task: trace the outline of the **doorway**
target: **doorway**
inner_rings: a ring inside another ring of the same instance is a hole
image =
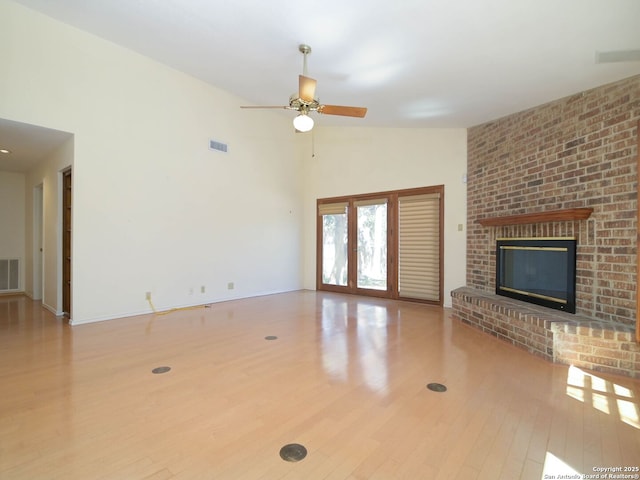
[[[317,289],[379,297],[416,300],[439,305],[443,304],[443,233],[444,185],[345,197],[321,199],[317,200]]]
[[[327,199],[318,202],[318,273],[318,289],[342,291],[349,293],[361,292],[366,295],[388,297],[390,293],[388,244],[389,240],[389,198],[385,195],[374,198]]]

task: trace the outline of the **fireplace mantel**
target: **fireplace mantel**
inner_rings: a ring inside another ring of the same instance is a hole
[[[593,211],[593,208],[574,208],[570,209],[554,210],[549,211],[498,217],[490,217],[478,219],[478,223],[485,227],[490,226],[500,226],[551,222],[564,221],[585,220],[589,218]]]

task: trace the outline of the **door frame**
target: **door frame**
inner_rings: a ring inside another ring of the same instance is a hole
[[[72,186],[73,184],[72,167],[68,167],[60,172],[61,176],[61,191],[62,195],[61,202],[62,214],[60,219],[61,225],[62,239],[60,247],[61,259],[61,306],[62,314],[71,320],[72,308],[72,199],[73,195]]]
[[[394,299],[403,299],[442,306],[444,301],[443,296],[444,266],[444,184],[424,187],[318,199],[316,201],[316,290]],[[398,290],[398,277],[397,260],[399,247],[397,237],[398,225],[397,206],[399,197],[435,193],[440,195],[439,214],[439,301],[400,297]],[[353,245],[357,245],[357,218],[355,212],[355,201],[380,199],[385,197],[388,203],[387,216],[387,291],[357,288],[357,264],[354,260],[354,250]],[[322,216],[317,213],[321,204],[347,202],[347,236],[348,240],[347,255],[347,262],[348,280],[346,286],[328,284],[322,283],[322,261],[323,223]]]
[[[392,229],[393,223],[393,218],[392,205],[393,199],[388,195],[367,194],[351,198],[349,202],[349,212],[353,214],[348,215],[348,245],[352,246],[349,257],[348,269],[349,273],[348,278],[348,283],[352,283],[349,293],[386,298],[393,298],[394,285],[392,272],[393,258],[395,250],[393,243],[395,236]],[[387,288],[383,290],[358,287],[358,228],[357,207],[356,202],[364,200],[377,200],[385,198],[387,206],[387,263],[386,267],[387,277]]]
[[[44,293],[44,247],[44,185],[41,183],[33,187],[33,228],[32,259],[32,300],[42,300]]]

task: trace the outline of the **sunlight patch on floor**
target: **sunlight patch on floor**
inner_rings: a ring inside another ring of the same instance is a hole
[[[556,479],[562,476],[569,476],[566,478],[572,478],[571,475],[578,475],[579,477],[574,478],[582,478],[582,473],[576,470],[559,458],[547,451],[546,454],[541,480],[550,479]]]
[[[579,401],[590,405],[606,414],[617,414],[621,421],[640,430],[640,410],[634,394],[630,389],[582,370],[572,365],[568,370],[566,394]]]

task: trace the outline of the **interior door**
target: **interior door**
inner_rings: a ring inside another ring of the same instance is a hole
[[[63,189],[62,202],[63,213],[62,226],[63,230],[62,249],[62,310],[66,316],[71,317],[71,264],[72,260],[71,255],[72,221],[72,174],[70,169],[62,172],[63,182]]]
[[[33,282],[32,287],[34,300],[42,300],[44,291],[43,284],[44,275],[43,270],[43,227],[44,223],[43,214],[43,184],[39,184],[34,188],[33,195],[33,275]]]

